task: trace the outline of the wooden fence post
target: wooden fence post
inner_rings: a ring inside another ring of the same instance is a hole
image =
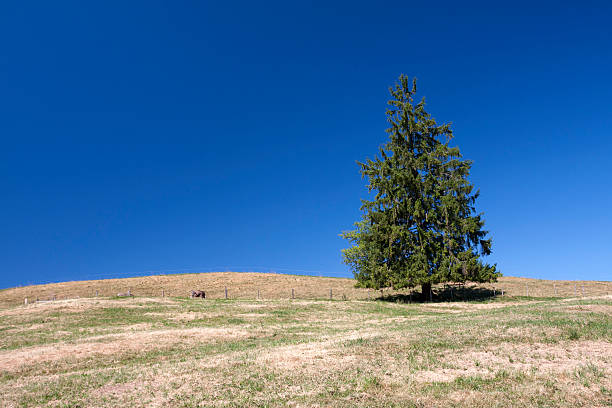
[[[257,293],[257,299],[260,299],[260,291],[258,288]]]
[[[226,286],[225,289],[225,299],[228,299],[228,290]]]
[[[331,287],[329,290],[329,300],[333,300],[333,296],[332,289]]]
[[[165,296],[165,291],[166,290],[162,289],[162,298],[166,297]]]
[[[291,294],[291,299],[295,299],[294,289],[292,287]]]

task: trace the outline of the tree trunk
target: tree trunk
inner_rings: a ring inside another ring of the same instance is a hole
[[[428,301],[426,300],[431,300],[431,290],[432,286],[431,283],[423,283],[422,286],[421,300],[424,302]]]

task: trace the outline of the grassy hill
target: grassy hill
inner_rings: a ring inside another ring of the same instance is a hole
[[[192,289],[206,290],[207,297],[213,299],[225,298],[225,288],[228,287],[228,297],[234,299],[257,299],[258,291],[262,299],[286,299],[291,297],[292,289],[295,297],[299,299],[328,299],[330,288],[335,299],[363,300],[380,296],[381,293],[356,288],[354,279],[302,276],[278,274],[220,272],[216,273],[186,274],[68,282],[29,286],[0,290],[0,307],[23,304],[26,297],[31,302],[37,300],[82,298],[96,297],[96,291],[99,297],[111,297],[120,292],[126,292],[129,288],[136,297],[162,297],[162,292],[169,297],[186,297]],[[476,294],[493,295],[493,288],[498,296],[503,289],[505,296],[560,297],[600,296],[612,293],[612,282],[576,281],[554,281],[509,277],[503,277],[496,284],[480,285],[467,285],[471,290],[464,288],[445,289],[442,285],[436,288],[436,294],[445,299],[469,298]],[[383,295],[390,296],[409,293],[386,290]]]
[[[2,293],[8,300],[50,289],[66,295],[89,295],[97,288],[110,294],[130,284],[137,298],[82,298],[0,308],[0,407],[245,407],[450,407],[543,407],[610,406],[612,399],[612,296],[592,296],[581,298],[545,298],[501,297],[475,302],[402,303],[360,300],[343,301],[288,299],[287,289],[295,286],[297,294],[323,295],[330,285],[352,296],[364,296],[353,288],[351,280],[310,278],[278,275],[213,274],[188,276],[193,282],[209,284],[217,298],[226,283],[235,295],[245,299],[189,299],[183,296],[189,285],[178,284],[182,276],[62,284],[13,289]],[[157,295],[161,285],[180,297],[146,297],[145,289]],[[255,288],[248,283],[257,282],[271,299],[252,300]],[[499,282],[511,286],[513,278]],[[524,281],[516,280],[518,291]]]

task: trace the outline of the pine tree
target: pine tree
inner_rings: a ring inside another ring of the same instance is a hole
[[[493,282],[502,274],[496,271],[496,266],[483,263],[480,258],[491,253],[491,239],[487,239],[482,214],[475,214],[475,203],[479,194],[468,180],[472,161],[463,160],[458,148],[448,146],[453,136],[450,124],[437,125],[435,120],[425,110],[425,99],[415,104],[416,78],[411,83],[406,75],[401,75],[397,84],[390,88],[391,98],[387,115],[390,126],[387,130],[390,139],[379,151],[380,155],[363,163],[358,162],[362,176],[368,179],[368,190],[375,193],[374,200],[362,200],[363,219],[355,224],[357,229],[340,234],[355,245],[343,251],[344,262],[351,266],[359,286],[379,289],[384,287],[411,288],[421,284],[423,297],[430,293],[432,284],[447,282]]]

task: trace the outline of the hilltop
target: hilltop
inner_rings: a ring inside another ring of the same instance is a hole
[[[130,291],[135,297],[161,297],[162,293],[167,297],[187,297],[192,289],[205,290],[208,298],[213,299],[225,298],[225,287],[230,299],[256,299],[258,296],[263,299],[286,299],[292,297],[292,290],[296,299],[328,299],[331,291],[334,299],[361,300],[381,296],[381,292],[355,288],[355,279],[262,273],[216,272],[207,273],[182,274],[97,280],[77,281],[27,286],[0,290],[0,307],[23,304],[26,297],[30,303],[37,300],[66,299],[115,296],[120,292]],[[436,293],[445,298],[461,299],[462,293],[468,297],[474,294],[496,295],[513,296],[544,297],[577,297],[606,295],[612,292],[612,282],[578,281],[556,281],[510,277],[502,277],[497,283],[483,285],[469,284],[464,287],[456,287],[451,291],[443,286],[436,287]],[[385,290],[383,296],[392,296],[400,294],[409,295],[408,291],[397,292]]]

